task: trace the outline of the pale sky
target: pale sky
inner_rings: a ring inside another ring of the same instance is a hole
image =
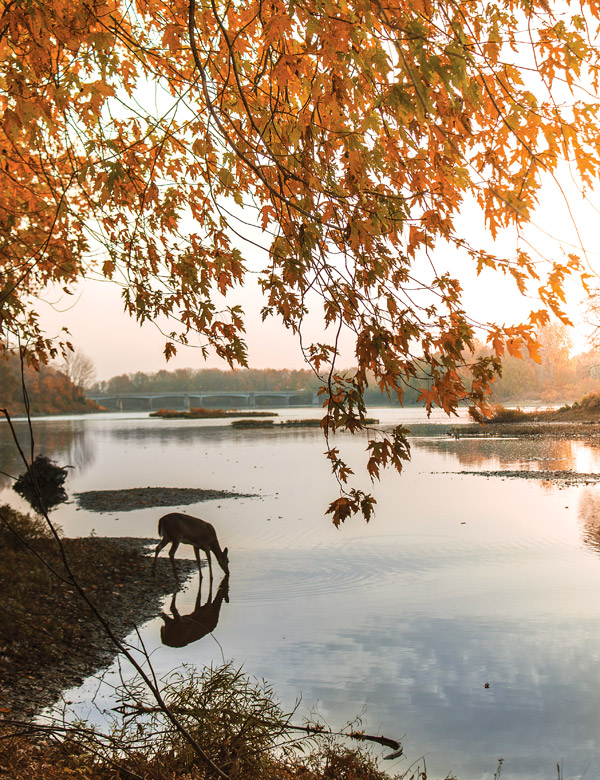
[[[166,338],[150,323],[141,327],[123,311],[118,287],[108,282],[85,281],[75,297],[49,293],[46,301],[37,307],[44,325],[50,334],[57,334],[63,324],[70,329],[72,342],[95,363],[98,379],[107,379],[114,375],[139,371],[152,372],[162,369],[215,367],[226,369],[227,365],[214,356],[204,361],[199,349],[180,347],[177,356],[166,363],[162,353]],[[569,251],[577,251],[580,238],[585,247],[590,270],[600,267],[600,218],[593,201],[585,202],[573,188],[567,190],[571,211],[577,219],[577,232],[562,197],[551,184],[544,191],[543,201],[527,234],[530,241],[546,257],[559,258]],[[492,271],[485,271],[478,279],[470,261],[452,250],[439,247],[433,255],[438,271],[446,268],[460,279],[465,291],[464,299],[466,310],[477,320],[514,324],[540,305],[531,299],[524,299],[516,290],[514,282]],[[247,340],[251,368],[306,368],[297,339],[276,320],[270,319],[263,323],[260,318],[261,294],[252,277],[243,290],[234,290],[228,302],[241,304],[247,316]],[[512,256],[514,252],[514,235],[507,235],[493,244],[483,228],[481,219],[474,207],[466,205],[460,219],[463,233],[474,245],[481,241],[489,248]],[[583,291],[574,285],[568,285],[568,311],[576,327],[572,334],[575,352],[588,350],[582,302]],[[307,323],[306,339],[320,335],[320,309],[315,305],[312,316]],[[354,364],[352,342],[346,338],[339,363],[341,368]]]

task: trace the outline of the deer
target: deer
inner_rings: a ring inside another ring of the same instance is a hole
[[[176,512],[165,514],[160,518],[158,524],[158,533],[162,537],[155,549],[153,571],[156,572],[156,562],[159,553],[167,544],[171,543],[169,554],[173,571],[176,579],[178,579],[174,561],[175,553],[180,543],[193,545],[200,576],[202,578],[199,550],[203,550],[207,556],[211,581],[213,576],[212,572],[211,553],[213,553],[223,571],[228,575],[229,571],[228,552],[227,548],[221,550],[214,527],[209,523],[201,519]]]
[[[173,594],[170,606],[171,616],[161,611],[161,617],[165,624],[161,628],[161,640],[164,645],[171,647],[183,647],[202,638],[213,631],[217,627],[222,601],[229,602],[229,576],[225,574],[218,588],[216,596],[212,599],[212,581],[211,579],[208,600],[205,604],[201,604],[201,579],[193,612],[186,615],[180,615],[176,606],[176,594]]]

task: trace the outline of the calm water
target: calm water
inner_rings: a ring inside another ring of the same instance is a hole
[[[600,778],[600,703],[596,694],[600,668],[600,486],[560,488],[542,482],[461,475],[451,472],[508,468],[599,470],[600,451],[580,442],[536,442],[427,436],[427,426],[414,427],[413,457],[401,478],[388,473],[376,487],[377,514],[369,525],[356,518],[337,531],[322,512],[337,492],[323,454],[324,443],[318,430],[236,431],[221,422],[151,420],[142,414],[36,421],[38,449],[61,463],[74,465],[67,482],[68,491],[154,486],[217,488],[257,494],[256,498],[218,500],[182,508],[213,522],[230,553],[230,603],[223,603],[215,632],[182,648],[163,646],[158,618],[140,632],[159,674],[183,663],[205,664],[230,660],[271,683],[287,708],[301,695],[301,711],[317,710],[333,728],[362,713],[366,731],[401,737],[406,755],[388,768],[398,772],[425,754],[430,778],[453,772],[462,780],[492,778],[499,757],[504,758],[502,779],[556,778],[556,762],[562,763],[565,778]],[[69,504],[52,513],[68,535],[155,535],[160,509],[94,515]],[[340,446],[357,469],[359,485],[370,486],[360,470],[365,441],[342,436]],[[176,598],[180,614],[192,613],[199,583],[195,576]],[[0,429],[1,470],[20,472],[5,430]],[[377,410],[382,422],[417,423],[416,411]],[[7,479],[2,478],[0,501],[22,506]],[[315,410],[280,410],[282,418],[316,415]],[[98,686],[91,682],[72,695],[82,701]],[[96,718],[93,706],[79,710]]]

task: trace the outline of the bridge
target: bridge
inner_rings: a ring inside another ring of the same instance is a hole
[[[102,394],[91,393],[86,396],[105,408],[122,411],[127,410],[154,410],[164,408],[188,410],[192,408],[203,407],[252,408],[260,407],[321,405],[316,393],[310,390],[302,391],[232,391],[222,390],[220,391],[177,391],[112,393]]]

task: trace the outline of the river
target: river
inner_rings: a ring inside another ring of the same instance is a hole
[[[431,778],[453,773],[461,780],[492,778],[499,758],[504,758],[503,779],[556,778],[556,763],[563,765],[564,778],[600,777],[600,706],[595,691],[600,672],[600,487],[592,485],[559,486],[538,480],[504,479],[456,472],[510,469],[598,471],[600,450],[579,441],[454,438],[427,424],[418,410],[375,409],[383,424],[402,422],[413,427],[412,458],[401,477],[387,472],[373,488],[378,504],[370,524],[356,517],[337,530],[323,511],[338,493],[325,458],[321,432],[313,429],[235,429],[222,421],[150,419],[145,413],[35,420],[36,450],[72,467],[66,485],[69,492],[151,486],[208,488],[246,493],[255,497],[220,499],[180,508],[215,524],[222,544],[229,548],[231,573],[229,603],[223,602],[214,632],[180,649],[162,645],[159,617],[142,627],[141,636],[160,675],[185,662],[200,665],[230,661],[271,684],[287,709],[301,696],[300,713],[317,712],[334,729],[360,714],[366,731],[401,738],[406,753],[388,768],[398,773],[423,755]],[[68,535],[155,537],[160,508],[100,514],[84,511],[71,501],[51,514]],[[110,703],[109,693],[92,680],[69,694],[81,715],[97,718],[98,708]],[[340,436],[339,445],[357,472],[356,485],[370,488],[363,470],[365,439]],[[1,469],[14,474],[21,471],[6,426],[0,432]],[[180,614],[192,613],[199,583],[196,575],[176,598]],[[0,502],[25,509],[6,478],[1,479]],[[280,419],[317,416],[314,409],[280,409]],[[177,555],[193,555],[186,546]],[[26,424],[16,423],[24,437]]]

